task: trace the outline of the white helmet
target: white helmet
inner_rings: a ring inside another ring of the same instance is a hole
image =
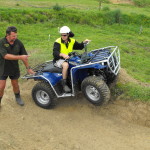
[[[60,33],[69,33],[70,32],[70,28],[66,26],[64,26],[60,28]]]

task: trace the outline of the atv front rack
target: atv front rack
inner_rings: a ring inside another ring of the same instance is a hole
[[[108,67],[109,67],[110,71],[116,75],[118,74],[120,67],[120,52],[118,47],[116,46],[108,46],[110,47],[106,47],[98,49],[91,51],[94,55],[89,61],[92,63],[97,62],[101,62],[103,64],[104,62],[107,63]]]
[[[116,75],[118,74],[120,67],[120,52],[118,47],[116,46],[117,47],[112,48],[114,47],[111,47],[113,50],[111,54],[108,58],[108,63],[107,61],[110,70]]]

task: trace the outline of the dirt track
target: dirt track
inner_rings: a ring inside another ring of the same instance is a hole
[[[133,4],[133,1],[131,0],[108,0],[114,4]]]
[[[8,81],[7,87],[0,111],[0,150],[150,150],[150,103],[132,102],[125,100],[120,100],[118,99],[109,103],[108,105],[100,107],[96,107],[89,103],[81,94],[75,98],[71,98],[59,99],[57,106],[52,110],[48,110],[42,109],[35,105],[31,97],[31,90],[35,82],[27,81],[21,85],[22,97],[25,102],[25,106],[21,107],[16,104],[12,93],[12,89],[10,85],[10,81]]]

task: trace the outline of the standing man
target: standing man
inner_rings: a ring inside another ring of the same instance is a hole
[[[56,40],[54,44],[53,49],[54,63],[55,63],[54,65],[60,68],[62,68],[62,78],[63,76],[62,84],[64,92],[68,93],[69,92],[72,90],[67,86],[66,82],[68,71],[69,65],[67,61],[65,60],[70,58],[69,57],[68,54],[74,50],[80,50],[84,48],[84,43],[86,43],[90,41],[87,39],[84,41],[80,43],[79,43],[74,39],[72,38],[74,35],[71,31],[69,27],[65,26],[64,26],[62,27],[61,27],[59,32],[61,37]]]
[[[4,92],[4,91],[6,84],[6,79],[9,77],[11,79],[11,83],[13,88],[13,91],[15,95],[16,102],[21,106],[25,105],[24,104],[24,103],[20,96],[20,91],[18,81],[19,76],[20,78],[20,72],[19,67],[18,60],[22,60],[29,74],[34,74],[28,63],[28,56],[23,44],[18,38],[17,40],[17,28],[13,26],[11,26],[6,29],[6,36],[0,40],[0,104],[1,106],[1,102]]]

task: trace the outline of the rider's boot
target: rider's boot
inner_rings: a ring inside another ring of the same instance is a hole
[[[21,98],[20,93],[16,93],[18,94],[15,94],[16,101],[20,106],[24,106],[24,103],[22,99]]]
[[[64,92],[68,93],[72,91],[71,90],[66,83],[66,79],[62,79],[62,84]]]

